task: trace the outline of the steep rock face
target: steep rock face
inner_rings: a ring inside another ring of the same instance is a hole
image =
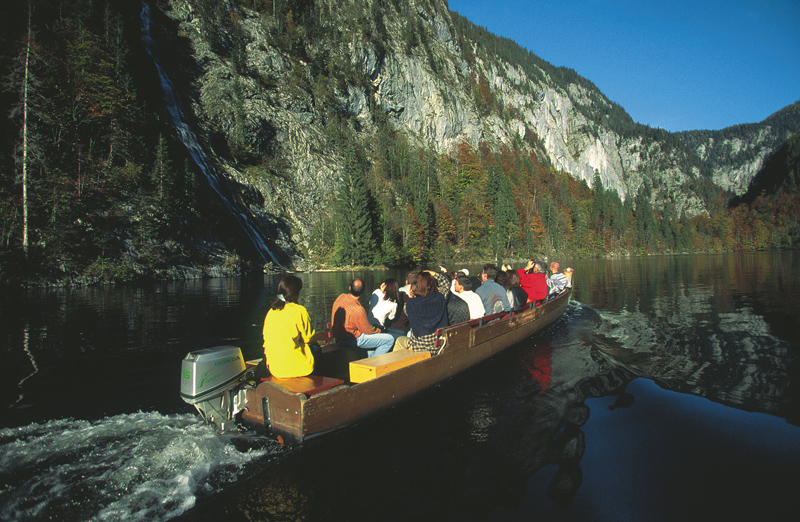
[[[800,130],[800,101],[775,113],[760,123],[739,125],[717,131],[692,131],[680,133],[681,138],[692,148],[707,166],[711,174],[713,182],[724,189],[738,195],[744,194],[754,177],[762,169],[773,153],[777,151],[784,142]]]
[[[441,152],[448,151],[457,143],[464,140],[475,144],[484,137],[482,122],[469,101],[462,92],[454,89],[444,83],[441,76],[432,74],[429,68],[418,60],[393,56],[388,58],[379,70],[374,70],[377,88],[375,95],[376,102],[404,129],[424,143],[432,145]]]
[[[383,16],[389,50],[380,54],[349,15],[357,7],[368,10],[372,2],[356,0],[322,9],[327,22],[346,36],[340,41],[319,39],[305,42],[311,53],[358,70],[362,81],[328,87],[315,66],[274,46],[268,29],[271,21],[248,9],[237,9],[238,23],[248,42],[245,49],[247,74],[238,74],[232,60],[214,51],[203,31],[203,22],[188,0],[171,0],[167,14],[179,23],[180,31],[192,42],[193,60],[202,74],[196,80],[196,95],[188,101],[212,143],[213,135],[221,135],[230,148],[243,147],[268,155],[274,162],[239,171],[226,164],[229,175],[255,192],[246,200],[252,213],[270,224],[277,215],[291,224],[292,237],[283,239],[310,253],[315,247],[308,238],[331,207],[344,163],[338,148],[330,146],[335,132],[326,120],[325,108],[319,105],[325,87],[338,105],[337,110],[350,114],[366,133],[373,132],[373,112],[378,108],[411,140],[445,154],[463,140],[474,146],[483,141],[494,149],[525,139],[528,132],[535,132],[554,167],[592,184],[596,173],[605,187],[632,198],[645,183],[651,188],[653,207],[660,208],[667,201],[690,216],[706,212],[703,201],[690,188],[702,173],[686,161],[686,149],[675,149],[642,137],[625,137],[587,117],[587,111],[603,113],[612,106],[599,92],[583,84],[559,82],[541,67],[527,69],[499,60],[483,61],[475,44],[458,37],[445,2],[400,1],[411,20],[424,30],[429,53],[417,47],[409,52],[401,36],[408,18]],[[767,129],[762,132],[726,140],[694,136],[693,149],[705,160],[716,183],[737,193],[743,189],[777,145]],[[498,105],[513,108],[504,117],[479,111],[470,83],[480,75],[486,78]],[[752,154],[729,163],[715,164],[706,151],[727,147],[734,156],[745,150]]]
[[[754,176],[758,173],[775,150],[776,141],[782,142],[789,138],[792,133],[788,130],[782,133],[777,132],[770,126],[766,126],[749,133],[748,139],[744,139],[737,137],[729,139],[709,137],[705,144],[698,146],[696,152],[701,159],[709,163],[713,182],[724,189],[738,195],[742,195],[747,189]],[[709,159],[712,150],[718,155],[740,159],[736,162],[714,162]]]

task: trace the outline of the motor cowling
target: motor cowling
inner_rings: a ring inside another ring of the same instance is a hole
[[[243,384],[247,368],[239,347],[229,346],[221,346],[188,353],[182,361],[181,378],[181,396],[186,403],[194,405],[204,420],[218,426],[223,431],[233,426],[235,416],[246,404],[246,390]]]

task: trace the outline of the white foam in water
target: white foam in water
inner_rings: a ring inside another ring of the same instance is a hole
[[[193,507],[198,496],[210,495],[241,476],[247,464],[267,454],[268,448],[240,451],[193,414],[164,416],[157,413],[137,413],[117,416],[96,421],[59,420],[0,431],[0,520],[56,519],[63,520],[166,520],[182,514]]]

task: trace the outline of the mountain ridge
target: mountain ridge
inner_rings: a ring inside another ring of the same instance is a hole
[[[161,0],[146,9],[159,64],[144,49],[144,3],[128,1],[101,9],[93,4],[66,6],[41,0],[35,13],[41,57],[32,62],[33,77],[44,81],[32,100],[49,112],[33,112],[33,141],[42,150],[29,161],[36,173],[30,206],[35,263],[16,261],[49,279],[83,273],[90,280],[203,276],[279,266],[290,269],[379,263],[413,265],[436,259],[526,258],[531,256],[626,254],[788,246],[800,232],[786,225],[767,239],[753,231],[770,226],[769,212],[758,210],[749,218],[726,214],[726,201],[741,192],[800,125],[796,103],[761,122],[712,131],[673,133],[639,124],[588,80],[569,68],[554,66],[511,41],[494,35],[452,12],[442,0],[251,1]],[[15,180],[5,175],[0,186],[0,214],[4,222],[0,259],[13,259],[22,226]],[[2,65],[12,71],[15,90],[21,85],[21,56],[4,53]],[[165,111],[165,100],[180,99],[181,123]],[[9,146],[1,157],[7,174],[19,157]],[[5,128],[19,130],[21,120],[15,115]],[[4,101],[19,114],[19,101]],[[785,204],[779,212],[800,212]]]

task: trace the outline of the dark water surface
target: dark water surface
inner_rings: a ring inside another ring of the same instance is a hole
[[[179,399],[179,363],[188,351],[223,344],[241,345],[246,357],[259,357],[263,318],[276,278],[230,279],[155,285],[151,287],[5,291],[0,298],[0,519],[5,520],[389,520],[795,520],[800,503],[800,253],[756,254],[575,261],[576,291],[566,314],[553,326],[463,374],[374,419],[297,448],[285,448],[269,440],[221,436],[197,421],[192,408]],[[330,306],[354,274],[305,273],[302,299],[318,329],[329,320]],[[359,273],[372,288],[397,271]]]

